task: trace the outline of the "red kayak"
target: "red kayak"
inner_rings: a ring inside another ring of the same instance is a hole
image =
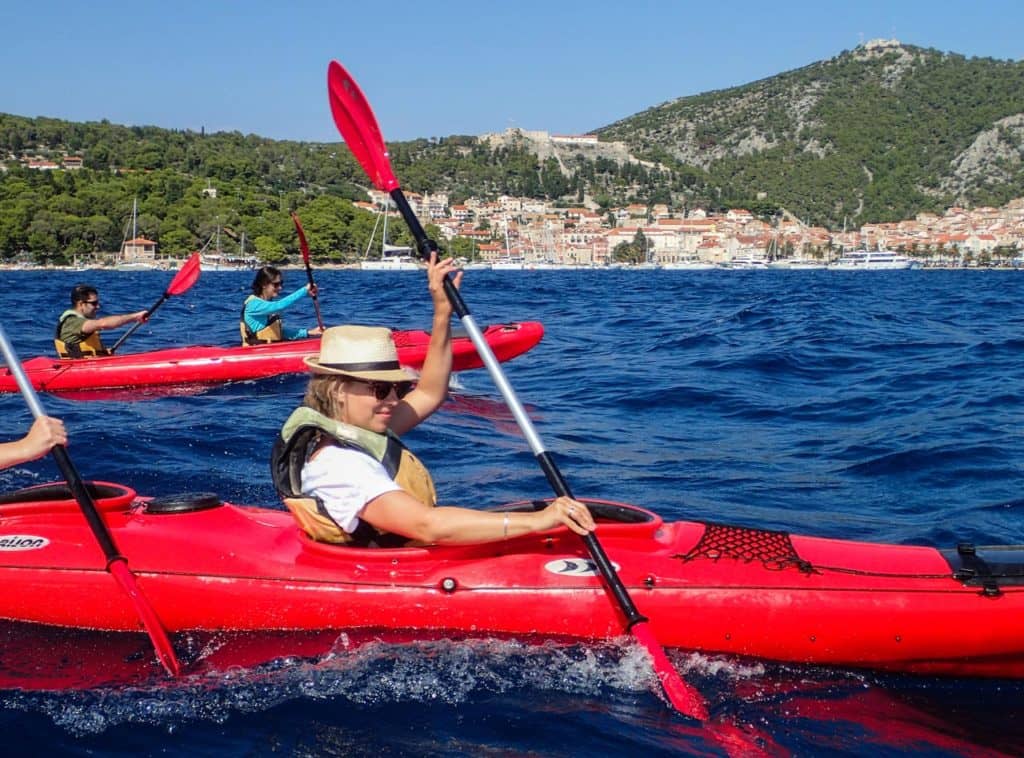
[[[603,546],[659,641],[668,647],[797,663],[949,675],[1024,678],[1024,547],[938,549],[819,538],[716,524],[664,521],[654,513],[634,506],[590,500]],[[90,484],[111,535],[164,628],[172,634],[230,631],[261,633],[289,630],[299,638],[335,629],[355,636],[383,629],[407,639],[470,636],[593,641],[624,636],[624,619],[608,596],[581,540],[563,528],[495,543],[449,547],[364,548],[312,542],[284,510],[227,504],[206,493],[142,499],[124,485]],[[64,483],[0,495],[0,619],[79,629],[138,632],[141,624],[132,604],[105,568],[105,559]],[[533,509],[535,503],[518,503],[505,509]]]
[[[141,353],[81,359],[61,359],[39,356],[22,363],[27,376],[37,390],[54,392],[151,387],[173,385],[203,385],[234,381],[249,380],[305,371],[304,357],[319,352],[319,337],[250,347],[195,346],[157,350]],[[481,331],[499,361],[506,361],[531,349],[543,337],[543,326],[538,321],[489,325]],[[416,370],[422,366],[430,336],[427,331],[394,331],[400,362]],[[467,334],[457,334],[452,341],[454,371],[480,368],[483,364]],[[5,368],[0,371],[0,392],[15,392],[19,389],[11,372]]]

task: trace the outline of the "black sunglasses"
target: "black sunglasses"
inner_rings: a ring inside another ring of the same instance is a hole
[[[96,306],[98,309],[100,306],[100,301],[98,300],[94,300],[90,301],[82,301],[84,304]]]
[[[393,389],[398,399],[404,398],[413,388],[413,381],[408,381],[392,382],[373,380],[369,380],[352,377],[346,377],[347,380],[353,381],[369,385],[373,393],[376,400],[382,401],[389,397]]]

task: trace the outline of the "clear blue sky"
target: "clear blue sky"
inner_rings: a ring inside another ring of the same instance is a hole
[[[0,112],[83,121],[105,119],[115,123],[213,131],[234,130],[282,140],[338,141],[327,103],[325,79],[328,60],[337,59],[350,70],[366,94],[388,140],[500,131],[512,126],[561,134],[584,133],[673,98],[747,83],[834,56],[864,41],[882,37],[969,56],[1019,61],[1024,55],[1024,3],[1019,0],[975,0],[969,4],[916,0],[817,0],[813,2],[683,2],[679,0],[512,1],[296,0],[229,2],[225,0],[41,0],[5,3],[0,51]]]

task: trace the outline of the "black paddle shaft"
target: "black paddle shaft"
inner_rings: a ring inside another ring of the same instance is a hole
[[[573,497],[568,484],[548,451],[544,450],[519,402],[496,360],[485,361],[500,389],[503,385],[508,390],[504,393],[518,420],[525,421],[532,428],[523,430],[528,439],[536,439],[535,457],[549,483],[557,496]],[[627,629],[648,619],[639,612],[597,538],[592,532],[582,537],[590,554],[627,619]],[[429,260],[431,253],[438,251],[438,246],[426,233],[399,186],[389,193],[416,241],[418,251],[423,260]],[[444,284],[445,292],[456,314],[465,325],[467,318],[473,323],[469,308],[449,276],[445,276]],[[488,345],[484,342],[476,346],[479,354],[489,350]]]
[[[94,501],[77,470],[74,466],[63,445],[57,445],[52,448],[51,452],[82,512],[89,526],[101,548],[107,560],[107,566],[114,561],[125,560],[118,550],[109,531],[97,509]]]
[[[438,245],[426,233],[400,187],[389,192],[391,197],[409,228],[416,242],[419,254],[425,261],[429,261],[431,253],[438,252]],[[460,320],[470,314],[470,309],[453,283],[450,276],[446,276],[444,282],[444,290],[457,316]]]
[[[112,355],[118,348],[122,344],[149,319],[152,315],[172,294],[168,291],[163,294],[147,311],[145,318],[141,321],[136,322],[124,335],[122,335],[108,352]]]

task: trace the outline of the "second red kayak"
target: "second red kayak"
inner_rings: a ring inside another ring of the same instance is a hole
[[[81,359],[61,359],[39,356],[22,363],[26,374],[36,390],[53,392],[101,390],[179,385],[200,385],[265,378],[282,374],[303,372],[307,369],[302,359],[319,351],[319,337],[250,347],[194,346],[164,349],[140,353]],[[538,321],[489,325],[482,330],[485,339],[499,361],[506,361],[531,349],[543,337],[543,326]],[[422,367],[430,337],[426,330],[394,331],[399,358],[403,365],[417,370]],[[452,339],[453,370],[458,371],[482,367],[483,363],[469,337],[461,333]],[[5,368],[0,371],[0,392],[16,392],[18,388],[13,375]]]

